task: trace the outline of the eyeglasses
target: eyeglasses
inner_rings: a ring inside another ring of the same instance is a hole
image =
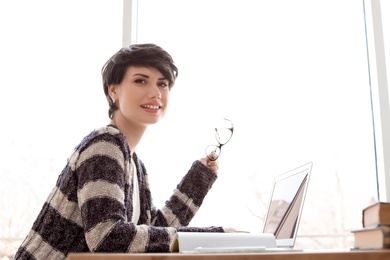
[[[223,119],[223,124],[227,126],[219,128],[215,128],[215,137],[219,145],[210,145],[206,147],[206,154],[209,159],[213,161],[217,160],[219,158],[221,151],[222,146],[229,142],[233,134],[234,128],[232,121],[228,119],[224,118]]]

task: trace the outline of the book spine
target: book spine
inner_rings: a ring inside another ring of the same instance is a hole
[[[383,248],[390,248],[390,226],[388,225],[381,225],[379,227],[382,229],[383,233]]]

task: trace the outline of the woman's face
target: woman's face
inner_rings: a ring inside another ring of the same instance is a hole
[[[116,100],[119,109],[114,112],[115,119],[125,120],[128,123],[146,126],[156,123],[163,118],[166,112],[169,99],[169,80],[165,78],[160,71],[152,67],[146,67],[131,66],[127,70],[121,84],[109,87],[111,97]]]

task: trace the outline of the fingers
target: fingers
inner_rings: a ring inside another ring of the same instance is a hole
[[[227,228],[223,228],[225,233],[250,233],[249,231],[239,230],[236,229],[231,227],[225,227]]]
[[[218,159],[218,157],[215,151],[212,151],[208,156],[209,160],[214,161]]]
[[[215,161],[208,160],[207,162],[207,166],[212,172],[216,174],[218,173],[219,165],[219,161],[215,160]]]
[[[218,172],[219,166],[219,162],[218,160],[214,160],[214,161],[211,160],[207,157],[205,157],[200,160],[200,161],[212,171],[213,173],[217,174]]]

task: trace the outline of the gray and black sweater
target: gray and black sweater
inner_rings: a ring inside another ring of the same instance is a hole
[[[29,233],[15,255],[15,259],[65,259],[70,252],[171,252],[177,231],[214,232],[223,232],[222,227],[208,227],[204,228],[186,227],[194,216],[217,176],[199,161],[195,161],[190,169],[180,182],[170,198],[159,211],[153,206],[145,166],[134,153],[133,158],[136,164],[139,186],[141,211],[138,223],[131,223],[133,211],[132,195],[133,179],[130,169],[131,158],[128,144],[124,135],[116,128],[110,125],[94,131],[86,137],[75,149],[58,179],[55,187],[44,204]]]

